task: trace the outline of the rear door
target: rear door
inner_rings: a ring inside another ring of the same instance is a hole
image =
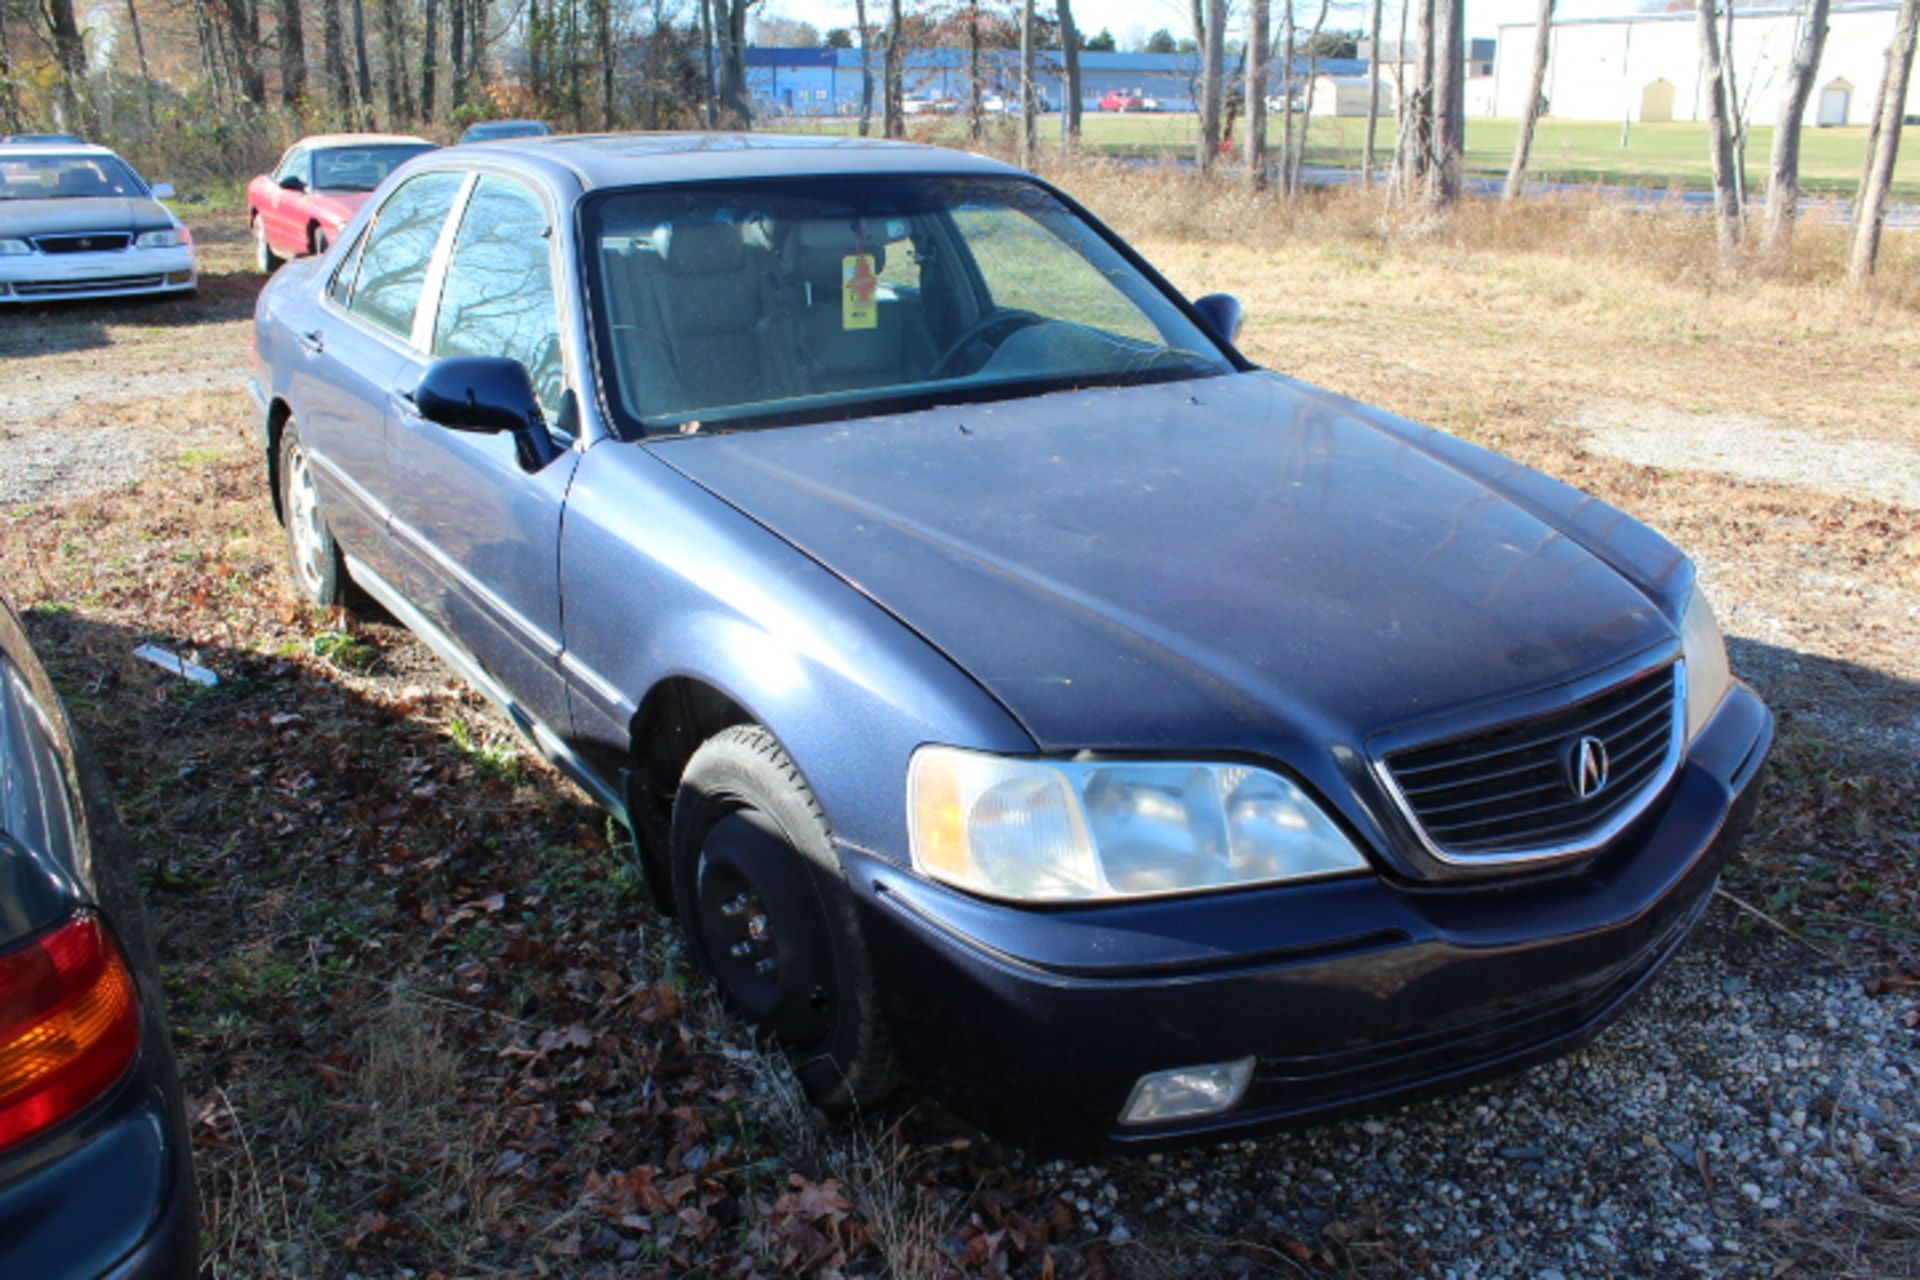
[[[417,174],[390,193],[328,282],[321,306],[310,313],[312,324],[298,335],[304,354],[294,380],[293,405],[315,467],[316,481],[331,529],[347,552],[390,581],[398,577],[387,532],[394,496],[404,483],[390,473],[386,439],[391,389],[420,367],[423,356],[411,345],[428,275],[450,212],[466,181],[464,173],[440,170]]]
[[[411,598],[527,709],[558,733],[568,732],[567,703],[559,668],[562,634],[558,574],[561,510],[580,454],[570,447],[538,471],[523,468],[513,436],[454,431],[420,419],[408,397],[426,363],[416,356],[393,384],[389,463],[397,479],[392,534]],[[573,417],[559,315],[553,207],[542,193],[510,176],[479,174],[452,235],[436,306],[422,311],[422,340],[433,356],[505,356],[526,367],[548,422],[564,447]]]

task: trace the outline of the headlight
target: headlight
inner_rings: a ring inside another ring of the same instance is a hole
[[[141,248],[164,248],[179,247],[190,243],[190,233],[183,227],[146,231],[137,236],[136,245]]]
[[[1368,863],[1335,824],[1296,784],[1277,774],[1243,765],[1112,761],[1050,761],[1000,757],[933,745],[914,753],[907,782],[912,863],[921,874],[994,898],[1045,901],[1111,900],[1316,878],[1365,871]]]
[[[1687,701],[1687,734],[1690,741],[1708,721],[1730,687],[1731,675],[1723,638],[1704,592],[1696,586],[1683,613],[1681,624]]]
[[[0,256],[7,256],[24,255],[32,252],[32,247],[23,239],[0,238]]]

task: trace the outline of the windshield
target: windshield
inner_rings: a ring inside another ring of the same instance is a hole
[[[380,185],[395,168],[412,157],[434,148],[429,144],[395,144],[318,150],[314,152],[314,190],[370,192]]]
[[[1041,186],[1021,179],[940,177],[778,181],[619,191],[589,203],[583,216],[603,369],[610,375],[609,400],[630,434],[797,422],[1086,387],[1215,375],[1233,370],[1228,359],[1171,300],[1095,230]]]
[[[0,199],[18,200],[60,198],[146,197],[149,193],[144,183],[118,157],[98,155],[39,155],[0,155]]]

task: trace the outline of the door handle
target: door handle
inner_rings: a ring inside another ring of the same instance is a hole
[[[320,354],[324,352],[325,347],[323,331],[316,329],[300,334],[300,341],[304,350],[311,354]]]

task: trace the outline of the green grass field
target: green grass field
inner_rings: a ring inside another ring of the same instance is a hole
[[[1538,125],[1531,173],[1541,179],[1667,188],[1706,189],[1711,182],[1705,123],[1635,124],[1623,145],[1619,123],[1547,119]],[[1197,125],[1193,114],[1086,114],[1083,133],[1089,145],[1114,155],[1149,155],[1192,148]],[[1851,195],[1859,179],[1864,157],[1866,129],[1862,126],[1802,130],[1802,188],[1810,195]],[[1504,175],[1510,162],[1519,121],[1505,118],[1471,118],[1467,123],[1467,167],[1474,175]],[[1366,120],[1353,118],[1314,119],[1306,158],[1310,164],[1358,168],[1364,144]],[[1774,128],[1754,127],[1746,155],[1749,190],[1763,191]],[[1906,147],[1896,172],[1896,199],[1920,199],[1920,147]],[[964,137],[965,120],[913,118],[914,132],[933,128],[939,141]],[[850,132],[850,122],[772,121],[766,127],[803,129],[810,132]],[[1395,129],[1391,117],[1381,120],[1378,147],[1381,157],[1390,156]],[[1041,138],[1054,141],[1060,135],[1057,115],[1041,119]],[[997,128],[1010,131],[1010,122],[995,121]]]

